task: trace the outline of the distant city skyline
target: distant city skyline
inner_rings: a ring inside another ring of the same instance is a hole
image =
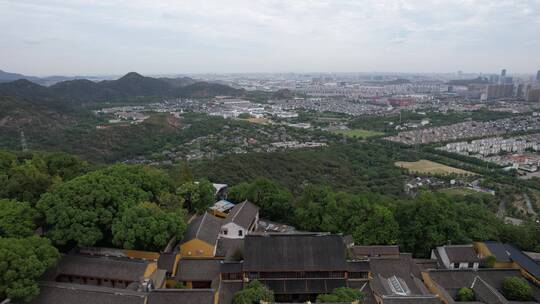
[[[382,0],[291,1],[263,0],[206,1],[140,0],[94,1],[78,0],[0,0],[0,57],[0,70],[38,76],[53,75],[117,75],[135,71],[145,74],[250,73],[262,72],[273,73],[296,72],[300,73],[331,72],[375,72],[446,73],[461,70],[467,73],[498,73],[505,68],[508,74],[536,74],[540,66],[540,35],[540,0],[473,1],[469,0],[444,1]]]

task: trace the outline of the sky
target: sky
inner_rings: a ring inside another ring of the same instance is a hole
[[[540,0],[447,0],[334,0],[322,1],[294,0],[106,0],[0,0],[0,70],[32,75],[110,75],[135,71],[145,74],[275,72],[409,72],[420,73],[465,71],[472,72],[497,73],[504,67],[511,73],[535,73],[540,67]]]

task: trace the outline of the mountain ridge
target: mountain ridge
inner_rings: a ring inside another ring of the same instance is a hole
[[[48,100],[52,99],[59,100],[86,102],[119,101],[136,98],[156,97],[167,98],[181,97],[208,98],[221,95],[241,96],[245,91],[241,89],[236,89],[226,85],[196,80],[188,77],[174,78],[156,78],[144,76],[135,72],[130,72],[115,80],[105,80],[97,82],[86,79],[79,79],[62,81],[47,87],[26,79],[21,79],[9,82],[0,82],[0,96],[8,96]]]

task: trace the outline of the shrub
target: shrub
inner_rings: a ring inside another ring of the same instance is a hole
[[[508,300],[515,301],[528,301],[532,299],[532,289],[528,282],[524,279],[519,277],[508,277],[504,279],[502,289],[503,294]]]
[[[496,260],[495,256],[490,255],[486,257],[482,260],[481,267],[484,268],[493,268],[495,264]]]
[[[471,288],[464,287],[460,289],[459,290],[457,294],[456,299],[458,301],[464,302],[473,301],[475,300],[475,296],[473,290],[469,289]]]

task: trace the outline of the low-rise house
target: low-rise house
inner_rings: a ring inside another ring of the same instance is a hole
[[[189,223],[186,231],[180,245],[180,253],[182,257],[196,257],[203,258],[215,256],[217,243],[223,219],[214,216],[205,212],[204,214],[197,217]]]
[[[431,257],[432,259],[436,259],[438,264],[440,268],[453,269],[478,269],[480,262],[479,256],[472,245],[446,245],[444,246],[440,246],[432,250]]]
[[[90,285],[124,289],[129,288],[142,290],[147,289],[154,289],[163,287],[165,278],[165,271],[158,270],[156,262],[151,262],[143,260],[109,257],[100,257],[77,255],[67,255],[62,257],[57,266],[49,270],[45,275],[44,280],[51,281],[84,285]]]
[[[234,206],[225,219],[221,227],[220,237],[227,238],[244,238],[248,233],[256,230],[257,228],[259,216],[259,207],[247,201],[241,203]]]

